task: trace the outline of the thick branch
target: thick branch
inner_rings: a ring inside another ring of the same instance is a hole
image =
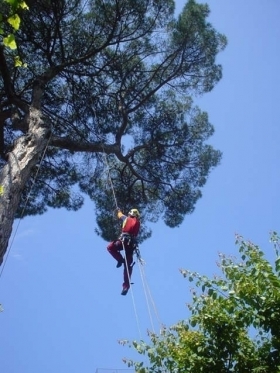
[[[102,152],[106,154],[114,154],[120,159],[124,159],[120,149],[119,145],[115,144],[104,144],[100,142],[92,143],[89,142],[87,143],[79,141],[75,141],[69,138],[65,137],[61,137],[52,136],[50,143],[51,146],[57,147],[62,149],[66,149],[70,151],[76,152],[80,152],[97,153]]]
[[[4,89],[6,93],[8,100],[12,103],[13,103],[21,109],[26,113],[27,112],[29,108],[27,104],[18,98],[14,90],[10,75],[10,71],[8,67],[4,53],[4,48],[1,44],[0,47],[0,70],[4,85]]]

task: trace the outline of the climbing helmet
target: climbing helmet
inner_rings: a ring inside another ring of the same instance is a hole
[[[128,214],[129,215],[135,217],[139,219],[140,218],[140,214],[138,210],[133,208],[133,209],[130,210]]]

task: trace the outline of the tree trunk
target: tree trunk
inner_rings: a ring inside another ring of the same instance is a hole
[[[2,264],[4,256],[7,250],[10,236],[12,232],[13,221],[18,208],[22,192],[30,177],[32,169],[37,163],[44,150],[47,145],[48,137],[50,133],[50,129],[44,121],[40,109],[33,106],[30,108],[28,121],[29,129],[27,135],[22,136],[15,141],[14,148],[8,155],[8,159],[7,163],[0,172],[0,184],[2,192],[0,196],[0,265]]]

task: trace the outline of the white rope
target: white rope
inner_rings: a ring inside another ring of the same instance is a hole
[[[155,333],[155,330],[151,313],[151,311],[148,298],[144,281],[143,273],[141,269],[142,265],[141,263],[140,265],[140,260],[137,260],[141,278],[144,291],[144,293],[146,301],[148,311],[153,332]]]
[[[125,248],[123,241],[120,242],[122,242],[122,246],[124,251],[125,264],[126,266],[127,274],[130,285],[131,294],[134,311],[137,325],[140,338],[141,339],[142,339],[141,334],[139,319],[136,308],[136,306],[134,294],[132,287],[132,284],[130,282],[131,278],[130,277],[128,266],[127,258]]]
[[[124,253],[125,262],[127,273],[128,279],[129,281],[131,294],[134,311],[138,330],[140,338],[141,340],[141,332],[140,327],[138,314],[137,313],[135,299],[131,283],[130,282],[131,278],[130,278],[127,260],[126,253],[123,241],[122,242],[121,240]],[[112,192],[115,205],[116,209],[118,209],[118,205],[116,196],[112,179],[111,177],[109,164],[105,150],[105,148],[103,142],[102,142],[102,146],[103,150],[102,154],[107,168],[108,176],[109,181],[111,190]],[[95,120],[98,125],[97,117],[95,111],[94,112]],[[100,132],[98,128],[99,135],[98,133],[99,138],[103,141],[103,140]]]
[[[149,303],[149,300],[153,307],[154,313],[160,326],[162,326],[163,325],[160,319],[159,314],[156,307],[155,303],[150,290],[146,276],[143,264],[143,260],[139,260],[140,263],[138,263],[139,268],[145,294],[146,299],[147,301],[149,313],[151,315]],[[151,322],[153,328],[153,323],[151,320]]]
[[[142,282],[146,300],[147,305],[151,323],[154,332],[155,334],[154,327],[149,303],[148,294],[152,304],[154,308],[155,313],[159,321],[158,314],[149,288],[147,284],[147,280],[143,277],[145,277],[144,271],[140,270],[140,274]],[[141,332],[140,328],[139,319],[137,312],[134,294],[131,283],[130,282],[131,278],[130,278],[127,260],[126,253],[123,241],[121,240],[124,253],[124,256],[127,273],[128,278],[130,285],[131,294],[134,311],[140,338],[141,340]],[[103,152],[102,152],[105,163],[107,167],[108,177],[114,200],[116,209],[118,209],[118,205],[116,196],[113,183],[110,172],[110,169],[105,149],[103,142],[102,143]],[[139,261],[142,265],[143,263],[142,258],[136,258],[140,269]],[[94,115],[96,123],[98,124],[97,117],[94,110]],[[99,129],[98,130],[99,134],[98,135],[101,140],[103,140]],[[146,282],[146,287],[145,285]]]
[[[114,200],[115,204],[115,207],[118,208],[118,205],[116,197],[114,188],[112,180],[110,173],[109,163],[108,162],[106,154],[104,150],[104,145],[103,147],[103,157],[105,160],[106,165],[107,167],[108,177],[110,184],[113,195]]]
[[[110,169],[106,153],[105,151],[104,140],[102,136],[97,117],[97,116],[95,111],[93,107],[94,117],[94,119],[97,126],[97,137],[98,135],[100,142],[101,140],[102,147],[103,153],[102,151],[103,158],[107,167],[108,177],[114,200],[115,204],[115,207],[118,208],[117,199],[116,197],[114,188],[110,172]]]

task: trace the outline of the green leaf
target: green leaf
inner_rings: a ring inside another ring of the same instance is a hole
[[[29,9],[28,5],[24,2],[26,1],[21,1],[19,5],[19,7],[22,7],[20,8],[28,10]]]
[[[11,5],[11,6],[16,7],[18,3],[18,0],[5,0],[5,2],[6,2]]]
[[[16,67],[27,67],[27,64],[22,62],[19,56],[15,56],[14,61],[15,68]]]
[[[197,322],[195,320],[191,320],[190,323],[191,326],[194,327],[196,326]]]
[[[12,15],[12,16],[7,19],[9,20],[7,20],[10,25],[17,31],[19,29],[21,20],[20,21],[20,16],[19,18],[18,14],[16,14]]]
[[[29,8],[25,1],[21,0],[5,0],[6,3],[10,4],[10,5],[14,11],[20,8],[23,9],[29,9]]]
[[[17,48],[16,41],[15,43],[15,38],[13,34],[12,34],[8,35],[9,36],[3,38],[3,42],[5,46],[9,47],[10,49],[14,49],[13,50]]]

